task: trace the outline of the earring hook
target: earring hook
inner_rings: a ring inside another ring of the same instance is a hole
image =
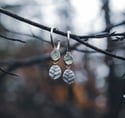
[[[53,49],[55,46],[53,38],[52,34],[53,36],[53,30],[56,28],[52,27],[51,28],[50,32],[50,36],[52,47]]]
[[[67,31],[67,38],[68,42],[67,47],[67,51],[69,51],[70,45],[70,40],[69,42],[70,38],[71,31]]]
[[[57,47],[56,47],[58,51],[60,48],[60,44],[61,44],[60,40],[58,40],[57,45]]]

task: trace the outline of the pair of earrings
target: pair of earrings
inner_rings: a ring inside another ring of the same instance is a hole
[[[57,65],[58,62],[61,57],[59,49],[60,49],[60,41],[61,40],[57,41],[57,46],[55,45],[52,35],[54,29],[52,26],[50,33],[51,42],[53,49],[50,55],[51,58],[53,62],[53,65],[50,67],[49,72],[49,76],[53,79],[55,80],[61,77],[62,73],[62,71],[60,67],[58,66],[60,65]],[[71,84],[73,83],[75,79],[75,75],[74,73],[70,68],[73,62],[73,58],[71,53],[69,49],[70,45],[69,41],[70,39],[70,33],[72,32],[68,31],[67,32],[67,39],[68,41],[67,46],[67,50],[65,55],[64,56],[64,60],[66,67],[65,71],[63,73],[63,78],[64,82],[69,83],[67,84]]]

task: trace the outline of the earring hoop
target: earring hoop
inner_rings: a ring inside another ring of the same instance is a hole
[[[56,29],[52,27],[50,33],[51,44],[53,49],[51,53],[50,52],[50,56],[53,62],[53,65],[50,67],[49,71],[49,75],[53,80],[54,78],[54,80],[59,78],[60,77],[62,73],[61,69],[57,64],[57,63],[61,56],[60,55],[60,50],[59,52],[60,46],[60,40],[58,40],[57,45],[58,46],[55,45],[52,34],[53,34],[53,30]]]

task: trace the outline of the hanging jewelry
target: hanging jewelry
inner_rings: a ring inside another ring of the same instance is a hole
[[[73,57],[69,49],[70,45],[69,41],[70,39],[70,33],[72,32],[68,31],[67,32],[67,39],[68,41],[67,46],[67,50],[65,55],[64,56],[64,61],[66,65],[66,69],[63,74],[63,79],[66,83],[70,84],[74,83],[75,78],[75,74],[74,73],[70,68],[73,62]]]
[[[59,52],[60,46],[60,41],[57,42],[57,46],[55,45],[52,35],[54,29],[52,26],[50,33],[50,37],[53,50],[52,51],[50,55],[51,58],[53,62],[53,64],[50,68],[49,71],[49,76],[52,77],[50,78],[55,80],[61,77],[61,73],[62,73],[61,69],[57,64],[57,63],[61,56],[60,55],[60,50]]]

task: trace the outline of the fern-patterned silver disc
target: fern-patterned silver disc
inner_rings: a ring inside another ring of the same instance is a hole
[[[52,77],[50,78],[55,80],[61,77],[61,72],[62,74],[61,68],[57,65],[52,65],[49,70],[49,76]]]
[[[70,69],[69,68],[65,70],[63,74],[63,79],[66,83],[70,84],[74,83],[75,77],[75,76],[74,72]]]

